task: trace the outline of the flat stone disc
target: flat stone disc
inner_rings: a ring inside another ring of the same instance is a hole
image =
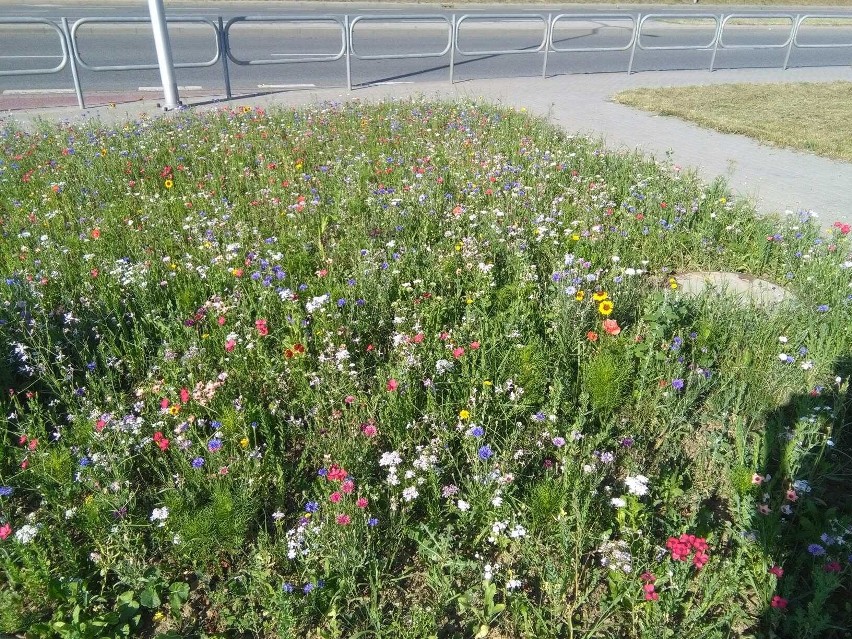
[[[777,284],[746,273],[722,272],[705,271],[707,272],[690,272],[679,274],[675,278],[678,284],[678,291],[687,294],[699,295],[709,291],[731,294],[745,301],[768,307],[772,307],[784,301],[795,301],[795,296]]]

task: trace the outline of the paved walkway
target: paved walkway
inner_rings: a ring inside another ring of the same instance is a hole
[[[829,228],[836,220],[852,224],[852,164],[761,144],[744,136],[718,133],[673,118],[656,116],[611,102],[609,97],[621,90],[638,87],[744,82],[749,83],[852,80],[852,67],[814,69],[774,70],[684,71],[559,76],[546,79],[525,78],[469,81],[450,85],[446,83],[425,83],[375,86],[348,92],[344,89],[301,90],[233,101],[238,104],[291,106],[326,100],[357,98],[368,100],[416,95],[440,98],[481,98],[512,107],[526,107],[530,112],[547,117],[568,130],[602,137],[610,148],[637,148],[661,157],[670,152],[673,161],[684,167],[695,167],[708,182],[720,175],[725,176],[735,192],[752,200],[759,210],[766,213],[807,210],[817,213],[823,225]],[[38,118],[76,120],[98,118],[107,123],[159,111],[151,100],[120,105],[116,108],[98,107],[82,112],[74,108],[35,109],[24,112],[14,112],[7,117],[25,124]],[[185,101],[201,108],[214,108],[219,105],[203,104],[204,98],[190,98]]]

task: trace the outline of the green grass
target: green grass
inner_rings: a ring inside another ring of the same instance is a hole
[[[708,185],[663,161],[605,149],[522,113],[474,103],[408,102],[324,104],[299,111],[228,110],[119,124],[0,131],[0,575],[0,632],[39,637],[739,637],[839,637],[849,625],[850,555],[849,375],[852,371],[852,260],[848,226],[837,225],[824,235],[808,215],[762,220],[718,181]],[[776,308],[751,307],[732,297],[683,295],[677,277],[690,269],[743,271],[782,283],[797,299]]]
[[[616,94],[613,99],[617,102],[668,116],[675,116],[722,132],[746,135],[763,142],[852,162],[852,121],[849,117],[849,106],[852,102],[852,82],[826,83],[741,84],[633,89]]]

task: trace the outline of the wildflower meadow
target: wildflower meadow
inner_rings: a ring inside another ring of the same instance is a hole
[[[413,101],[327,103],[296,111],[237,108],[104,125],[43,124],[28,132],[6,125],[0,139],[0,633],[30,637],[591,638],[841,638],[852,628],[852,391],[852,241],[848,224],[822,225],[807,211],[762,219],[718,181],[708,185],[666,160],[613,151],[518,111],[480,104]],[[767,307],[725,291],[687,294],[677,278],[690,271],[739,271],[783,285],[790,297]]]

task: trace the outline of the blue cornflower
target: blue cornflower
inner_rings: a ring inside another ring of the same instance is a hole
[[[203,466],[205,462],[204,458],[200,457],[197,457],[192,460],[191,464],[193,468],[200,468]]]
[[[96,362],[93,361],[86,364],[86,366],[87,370],[91,372],[95,370],[96,366]]]
[[[222,440],[218,438],[214,438],[209,441],[207,447],[210,452],[215,452],[219,451],[222,447]]]
[[[292,593],[293,589],[293,585],[289,582],[285,582],[282,586],[282,590],[286,593]]]
[[[318,476],[324,477],[327,476],[328,471],[326,468],[322,468],[317,471]]]
[[[814,543],[809,545],[807,550],[812,556],[817,557],[822,556],[826,553],[824,547],[819,544]]]
[[[546,418],[545,414],[543,412],[539,411],[533,415],[533,419],[536,421],[540,422],[545,420]]]
[[[379,522],[378,518],[372,517],[370,518],[369,518],[367,522],[368,526],[373,527],[377,526]]]
[[[304,585],[302,589],[305,594],[309,594],[314,588],[314,586],[312,583],[308,583]]]
[[[478,455],[481,460],[487,460],[494,454],[490,446],[486,444],[479,448]]]
[[[470,428],[468,432],[469,435],[475,437],[480,437],[484,435],[484,429],[480,426],[475,426],[471,428]]]
[[[829,311],[830,309],[829,305],[825,304],[821,305],[819,305],[816,310],[819,312],[824,313]]]
[[[340,308],[344,307],[346,305],[346,301],[344,298],[340,298],[342,299],[337,300],[337,306]]]
[[[671,383],[672,387],[676,390],[682,390],[684,387],[684,380],[680,378],[675,378],[677,379],[673,379]]]
[[[84,456],[80,459],[79,463],[80,467],[85,467],[89,466],[91,462],[90,458]]]
[[[314,513],[318,511],[319,507],[319,503],[315,501],[311,501],[305,504],[305,511],[310,513]]]
[[[7,497],[12,495],[14,491],[15,490],[11,487],[7,486],[0,486],[0,497]]]

